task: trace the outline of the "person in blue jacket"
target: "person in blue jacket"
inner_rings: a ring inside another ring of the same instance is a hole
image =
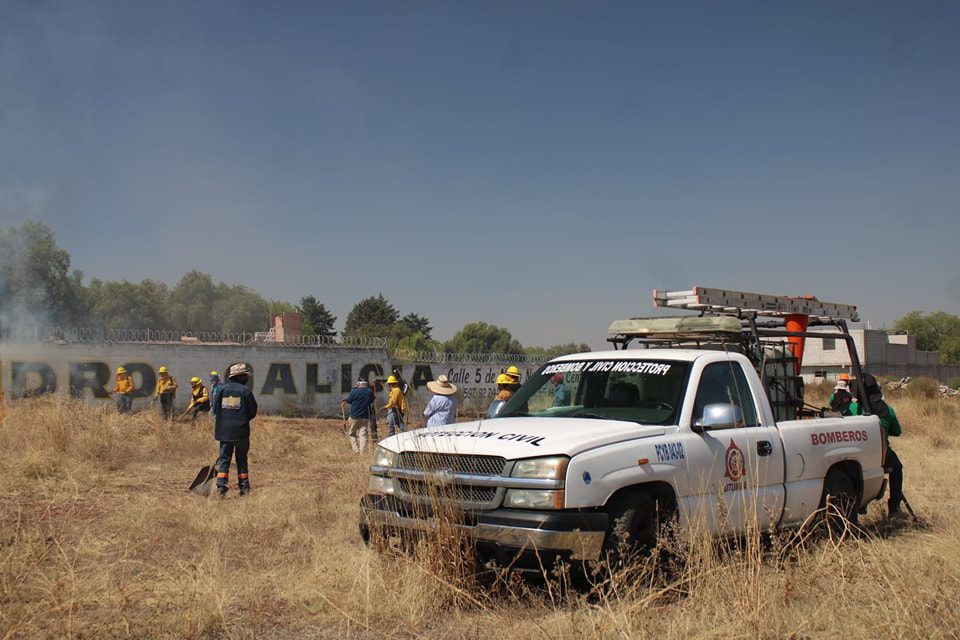
[[[210,395],[211,399],[217,394],[218,390],[222,388],[223,384],[217,371],[211,371],[209,376],[210,384]]]
[[[239,492],[242,497],[250,492],[248,464],[250,421],[256,417],[258,406],[252,391],[246,386],[252,369],[245,362],[231,365],[228,375],[228,380],[215,394],[212,404],[212,408],[215,415],[215,438],[220,444],[216,483],[218,496],[224,496],[228,490],[228,481],[231,458],[235,458],[237,467]]]
[[[375,406],[375,394],[369,387],[369,382],[361,377],[346,399],[341,401],[342,407],[350,405],[350,416],[349,423],[345,425],[345,432],[349,439],[353,452],[361,454],[366,450],[369,432],[370,416]]]

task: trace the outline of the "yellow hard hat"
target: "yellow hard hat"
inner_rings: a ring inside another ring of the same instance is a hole
[[[168,372],[167,367],[163,366],[161,366],[158,371],[160,373],[166,373]]]
[[[127,373],[125,368],[121,366],[116,369],[116,373],[119,374],[125,374]]]
[[[504,373],[502,373],[497,376],[496,380],[496,384],[512,384],[513,380],[510,376]]]
[[[191,384],[196,385],[201,383],[201,379],[195,376],[190,379]]]
[[[506,375],[519,379],[521,377],[521,373],[518,367],[514,365],[510,365],[506,370]]]
[[[211,371],[210,374],[211,377],[219,377],[219,375],[217,371]]]
[[[398,378],[394,375],[390,375],[386,380],[387,384],[398,384],[399,382]]]

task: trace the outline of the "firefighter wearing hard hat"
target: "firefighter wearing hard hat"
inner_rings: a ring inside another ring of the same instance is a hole
[[[842,415],[851,415],[851,405],[853,401],[853,397],[850,387],[850,376],[846,372],[839,375],[833,392],[828,399],[828,403],[832,411],[838,412]]]
[[[407,401],[400,387],[400,380],[394,375],[389,375],[386,381],[389,389],[389,394],[388,401],[384,407],[387,411],[388,436],[392,436],[401,431],[405,432],[408,428],[405,424],[404,419],[408,409]]]
[[[210,410],[210,397],[207,389],[202,383],[201,378],[195,376],[190,379],[191,385],[191,402],[187,409],[192,409],[191,422],[195,422],[198,416],[202,413],[208,413]]]
[[[170,375],[166,366],[161,366],[158,371],[159,375],[156,385],[154,399],[159,401],[161,417],[165,420],[173,420],[174,416],[174,400],[178,385],[175,379]]]
[[[235,457],[238,475],[238,486],[240,495],[244,496],[250,492],[248,464],[250,421],[257,416],[258,406],[252,391],[246,386],[252,369],[245,363],[238,363],[231,366],[228,372],[228,380],[214,396],[212,402],[212,410],[215,416],[215,438],[220,444],[220,450],[217,466],[217,478],[216,483],[218,496],[222,497],[228,492],[228,481],[231,459]]]
[[[500,373],[495,380],[497,387],[497,393],[494,399],[496,401],[509,401],[514,392],[512,389],[514,383],[512,377],[505,373]]]
[[[521,383],[521,373],[519,368],[515,365],[510,365],[504,373],[509,379],[510,383],[507,387],[512,394],[519,390]]]
[[[116,405],[119,413],[130,413],[132,409],[133,396],[135,389],[135,384],[125,368],[121,366],[116,369],[116,381],[115,386],[111,393],[116,396]]]
[[[212,399],[222,387],[223,384],[217,371],[211,371],[209,376],[210,386],[209,394]]]

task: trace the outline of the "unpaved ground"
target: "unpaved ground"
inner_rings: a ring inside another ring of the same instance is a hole
[[[895,444],[907,468],[907,493],[914,507],[932,520],[929,529],[885,526],[878,505],[863,519],[868,535],[838,546],[826,541],[811,543],[781,563],[749,546],[729,556],[708,545],[695,549],[684,568],[668,577],[627,576],[601,597],[520,583],[478,586],[456,570],[455,558],[439,552],[415,558],[380,556],[363,546],[357,533],[357,502],[366,485],[365,461],[351,454],[337,421],[299,421],[268,418],[257,421],[251,447],[252,496],[204,500],[184,490],[201,466],[216,457],[209,426],[166,425],[146,415],[125,418],[83,406],[33,402],[15,406],[0,431],[0,638],[75,637],[542,638],[794,637],[799,638],[960,637],[960,529],[957,455],[960,451],[956,406],[904,400],[897,407],[908,434]]]

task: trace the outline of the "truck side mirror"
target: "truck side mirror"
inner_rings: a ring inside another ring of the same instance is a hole
[[[488,410],[488,418],[496,418],[497,416],[502,410],[506,403],[506,401],[502,400],[495,400],[489,405]]]
[[[704,407],[703,416],[701,419],[694,422],[691,428],[695,433],[701,434],[708,429],[720,429],[733,428],[743,423],[743,416],[741,408],[737,405],[725,403],[708,404]]]

